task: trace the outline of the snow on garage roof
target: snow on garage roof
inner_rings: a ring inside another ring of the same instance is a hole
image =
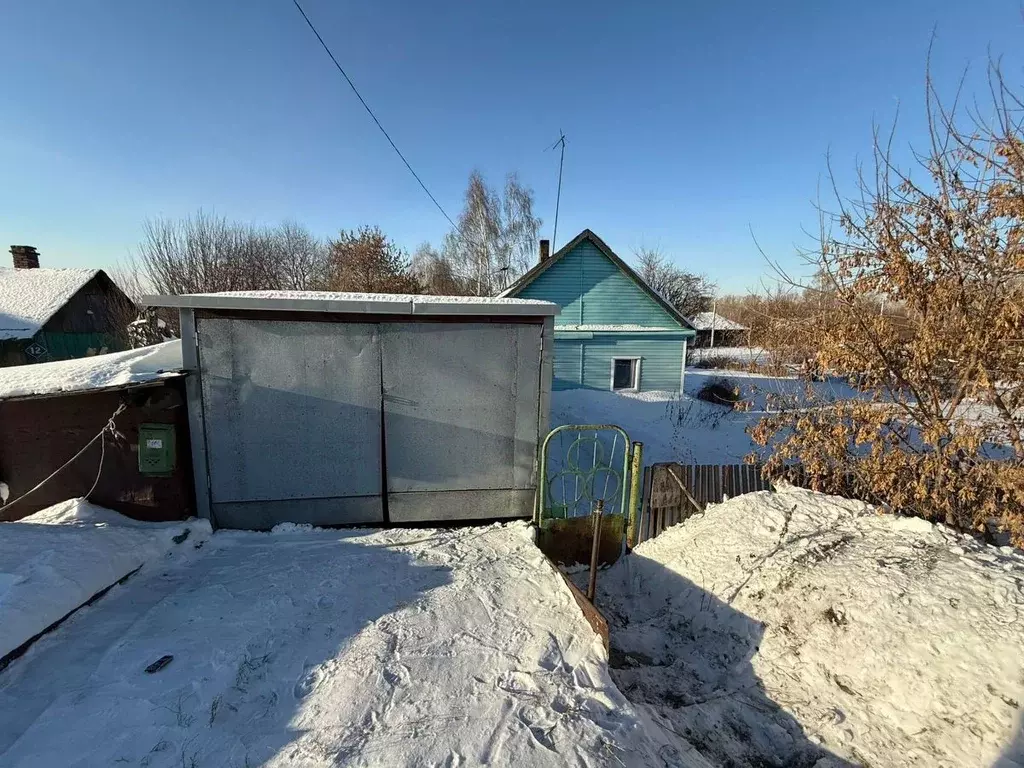
[[[44,268],[20,269],[2,268],[0,272],[0,340],[31,338],[87,283],[100,272],[96,269],[56,269]]]
[[[230,292],[168,296],[146,296],[140,301],[143,305],[201,309],[305,311],[345,313],[364,313],[414,315],[499,315],[553,316],[559,313],[559,306],[550,302],[519,299],[469,296],[445,296],[431,295],[301,291],[237,291]]]
[[[712,326],[716,330],[747,330],[746,327],[738,323],[713,312],[702,312],[690,319],[691,325],[698,330],[711,330]]]
[[[54,395],[64,393],[116,389],[142,384],[182,374],[181,340],[173,340],[152,346],[115,353],[61,361],[0,368],[0,400],[16,398]]]

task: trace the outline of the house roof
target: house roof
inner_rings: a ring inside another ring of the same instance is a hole
[[[713,312],[702,312],[690,319],[691,326],[697,330],[710,330],[713,328],[718,331],[728,331],[732,330],[739,331],[748,330],[747,327]]]
[[[156,345],[114,353],[60,361],[0,368],[0,400],[50,396],[68,393],[79,393],[141,386],[182,374],[181,340],[173,340]]]
[[[237,291],[229,292],[172,296],[144,296],[141,301],[144,305],[200,309],[302,311],[336,313],[364,313],[406,315],[494,315],[553,316],[558,314],[560,308],[552,302],[509,298],[496,298],[492,297],[300,291]]]
[[[514,296],[531,283],[585,240],[589,240],[599,251],[616,265],[625,275],[631,279],[663,309],[686,329],[693,329],[691,322],[660,294],[651,287],[643,278],[615,253],[610,248],[602,239],[589,229],[585,229],[555,253],[529,270],[507,289],[499,294],[499,298]]]
[[[96,269],[51,269],[45,268],[23,269],[1,268],[0,273],[0,340],[31,338],[84,286],[101,271]]]

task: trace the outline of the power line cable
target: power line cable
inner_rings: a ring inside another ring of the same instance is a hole
[[[461,229],[447,213],[432,193],[393,140],[358,90],[355,84],[341,65],[302,7],[298,0],[292,0],[294,5],[329,57],[334,65],[344,78],[366,111],[409,171],[436,207],[448,222],[459,239],[470,248],[474,245],[464,234]],[[465,280],[480,279],[480,274],[475,277],[462,274],[453,268],[453,273]],[[508,271],[509,267],[500,267],[485,275],[492,277],[496,274]]]
[[[449,223],[461,237],[459,228],[434,196],[403,154],[360,93],[352,80],[337,59],[297,0],[291,0],[315,36],[338,70],[342,75],[366,111],[412,175],[433,203]]]

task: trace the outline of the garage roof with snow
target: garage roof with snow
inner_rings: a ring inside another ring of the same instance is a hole
[[[305,311],[314,312],[401,315],[458,315],[553,316],[558,314],[560,308],[551,302],[508,298],[339,292],[295,291],[238,291],[204,294],[189,294],[177,296],[144,296],[141,303],[146,305],[192,309]]]

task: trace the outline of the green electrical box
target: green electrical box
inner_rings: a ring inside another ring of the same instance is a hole
[[[151,476],[167,476],[172,475],[175,467],[175,427],[170,424],[154,424],[150,423],[139,425],[138,456],[139,471],[142,475]]]

